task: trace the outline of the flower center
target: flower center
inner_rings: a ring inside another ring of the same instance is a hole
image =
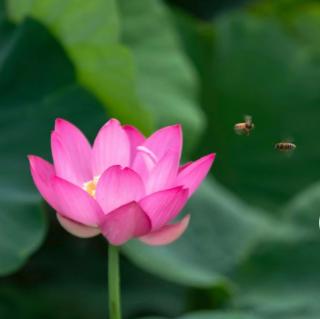
[[[88,194],[94,198],[95,198],[96,188],[97,184],[99,180],[100,176],[96,176],[93,178],[94,179],[87,182],[83,183],[82,189],[84,189]]]

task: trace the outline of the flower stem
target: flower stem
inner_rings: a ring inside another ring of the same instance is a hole
[[[109,245],[108,254],[108,273],[109,295],[109,319],[121,319],[121,314],[120,293],[120,283],[119,260],[119,251],[117,247]]]

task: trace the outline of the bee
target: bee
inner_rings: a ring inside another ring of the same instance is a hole
[[[296,145],[294,143],[287,141],[281,141],[283,142],[276,143],[274,147],[275,147],[275,149],[281,152],[291,152],[295,150],[296,149]]]
[[[249,135],[252,129],[254,129],[254,125],[252,121],[252,117],[248,115],[244,117],[245,122],[241,123],[239,123],[235,124],[234,129],[236,134],[241,135]]]

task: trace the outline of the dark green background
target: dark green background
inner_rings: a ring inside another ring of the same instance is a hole
[[[7,0],[0,3],[0,318],[64,319],[107,318],[107,243],[103,237],[85,240],[72,237],[58,225],[53,211],[41,199],[31,180],[26,155],[32,153],[51,160],[49,138],[56,117],[63,117],[78,125],[92,140],[101,125],[110,117],[117,117],[121,122],[135,125],[147,134],[164,125],[182,123],[184,132],[184,161],[193,160],[210,152],[217,152],[217,157],[209,176],[184,210],[192,215],[190,226],[184,236],[172,245],[161,247],[150,247],[133,240],[123,247],[121,261],[123,310],[124,318],[237,319],[315,319],[320,317],[320,242],[318,221],[320,210],[320,149],[319,142],[320,102],[320,2],[308,0],[215,1],[150,0]],[[237,136],[233,130],[234,124],[242,120],[245,114],[252,115],[256,128],[250,136]],[[298,148],[290,157],[274,151],[274,143],[287,138],[293,139]]]

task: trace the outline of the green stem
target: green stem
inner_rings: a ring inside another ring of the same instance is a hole
[[[108,256],[108,273],[109,295],[109,319],[121,319],[121,314],[120,293],[120,283],[119,260],[119,251],[117,247],[109,245]]]

